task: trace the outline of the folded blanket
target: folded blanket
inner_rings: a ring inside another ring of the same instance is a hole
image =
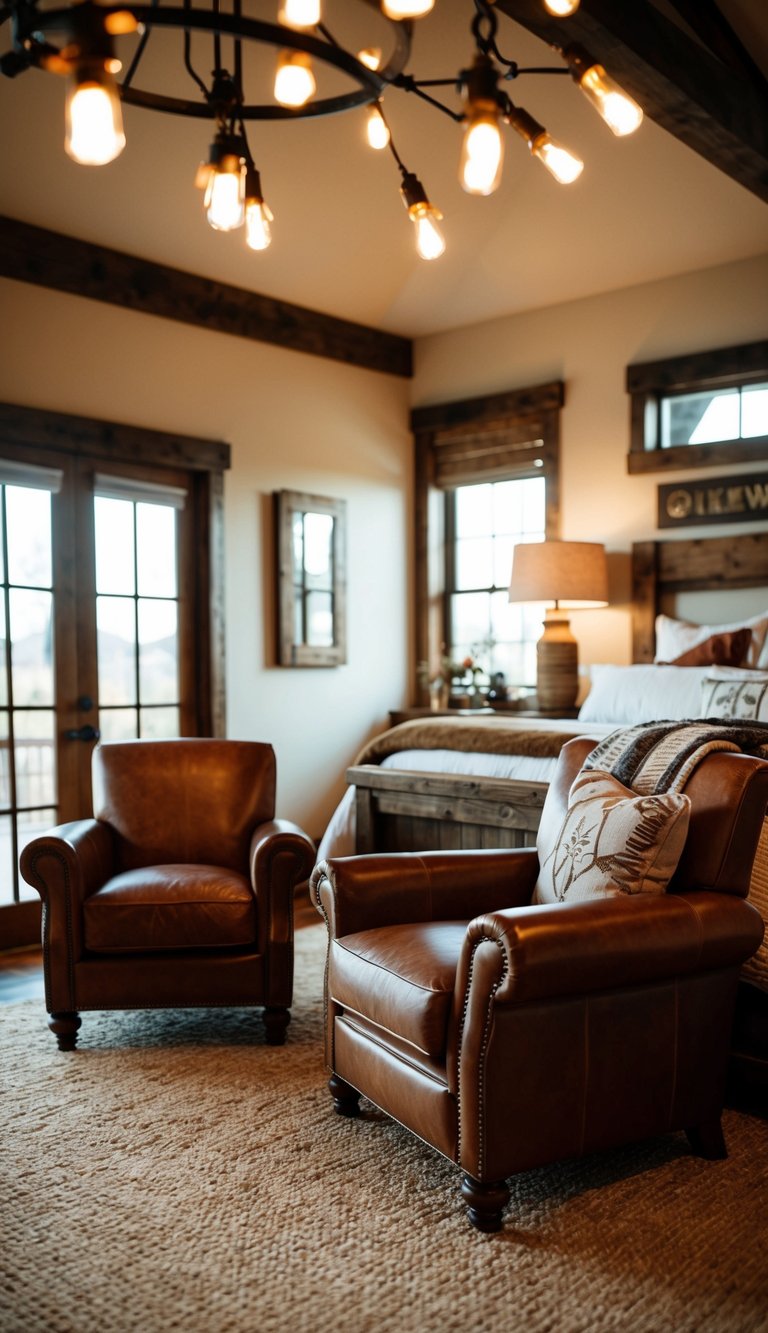
[[[363,749],[355,760],[355,764],[378,763],[388,755],[411,749],[438,750],[456,750],[474,753],[520,754],[538,757],[556,757],[565,742],[575,734],[567,731],[555,732],[536,730],[522,730],[515,726],[505,726],[505,720],[501,718],[473,722],[471,718],[455,718],[437,717],[406,721],[374,738]]]
[[[583,767],[609,772],[626,786],[642,794],[681,790],[694,768],[709,753],[715,750],[729,750],[768,758],[768,723],[705,721],[670,721],[646,723],[615,731],[603,740],[588,756]]]

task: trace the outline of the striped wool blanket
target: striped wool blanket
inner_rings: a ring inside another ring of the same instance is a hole
[[[768,723],[704,721],[669,721],[645,723],[612,732],[589,753],[583,767],[609,772],[626,786],[642,795],[681,790],[694,768],[713,750],[727,750],[745,753],[768,759]]]
[[[768,759],[768,723],[708,721],[695,721],[646,723],[613,732],[596,746],[587,757],[583,768],[607,771],[629,788],[641,794],[681,790],[696,765],[714,750],[727,750],[751,754]],[[766,924],[766,935],[759,949],[742,968],[741,978],[763,990],[768,992],[768,816],[765,821],[755,857],[750,884],[749,899],[761,913]]]

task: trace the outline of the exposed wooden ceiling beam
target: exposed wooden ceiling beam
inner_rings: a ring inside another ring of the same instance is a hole
[[[764,201],[768,202],[768,98],[755,83],[739,76],[646,0],[617,4],[615,0],[583,0],[575,14],[565,21],[548,16],[539,0],[497,0],[496,8],[551,45],[561,48],[574,41],[585,46],[641,105],[650,118]]]
[[[199,326],[205,329],[256,340],[405,378],[412,376],[412,347],[411,340],[282,301],[28,224],[0,215],[0,276],[50,288],[137,311]]]

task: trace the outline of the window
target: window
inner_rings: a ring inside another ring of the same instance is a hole
[[[449,654],[454,661],[476,653],[489,673],[503,672],[508,685],[534,684],[536,676],[535,643],[541,632],[544,608],[530,604],[509,603],[508,592],[513,550],[516,543],[543,540],[545,533],[545,478],[540,476],[467,485],[446,493],[447,558],[448,636]]]
[[[504,673],[508,685],[535,684],[535,643],[541,632],[542,609],[508,603],[508,588],[514,543],[559,536],[559,415],[564,396],[564,384],[556,383],[416,410],[411,416],[416,448],[416,604],[415,661],[436,666],[444,654],[459,660],[479,647],[484,667]],[[427,702],[426,687],[420,701]]]
[[[26,842],[51,825],[91,815],[90,762],[95,739],[224,734],[221,565],[222,476],[230,455],[227,445],[0,404],[0,948],[18,947],[39,936],[40,900],[19,877],[18,856]]]
[[[278,622],[278,659],[281,665],[296,667],[328,667],[346,662],[346,505],[344,501],[289,491],[274,493],[278,565],[277,598]]]
[[[632,399],[631,445],[628,466],[629,473],[674,467],[705,466],[764,459],[768,454],[768,343],[764,342],[628,367],[627,387]]]

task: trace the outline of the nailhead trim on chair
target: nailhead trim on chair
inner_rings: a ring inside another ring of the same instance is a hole
[[[505,954],[498,939],[490,941],[486,938],[479,939],[473,946],[458,1037],[457,1048],[456,1084],[457,1088],[457,1132],[458,1163],[465,1171],[470,1169],[461,1159],[462,1127],[462,1105],[460,1072],[461,1050],[476,952],[480,945],[487,942],[493,942],[502,952],[504,963],[501,975],[493,988],[489,997],[482,1041],[480,1049],[480,1071],[479,1106],[482,1106],[485,1083],[485,1069],[484,1060],[489,1038],[491,1015],[495,994],[505,980],[508,969]],[[484,1162],[484,1150],[483,1117],[478,1115],[478,1169],[470,1172],[479,1179]]]

